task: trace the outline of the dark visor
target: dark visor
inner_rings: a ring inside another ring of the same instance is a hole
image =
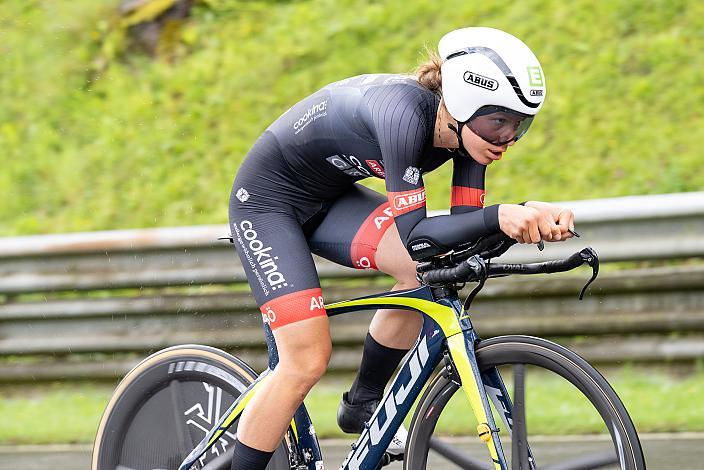
[[[504,107],[496,106],[484,106],[474,113],[467,123],[470,130],[486,141],[497,146],[502,146],[518,140],[526,133],[532,122],[534,117],[526,114],[517,112]]]

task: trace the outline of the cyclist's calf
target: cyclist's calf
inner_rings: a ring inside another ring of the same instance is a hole
[[[277,345],[280,361],[273,372],[264,382],[262,386],[245,409],[241,418],[237,432],[237,439],[251,448],[266,451],[272,451],[277,447],[295,411],[302,402],[308,392],[324,373],[330,358],[332,348],[327,316],[294,322],[273,330]]]

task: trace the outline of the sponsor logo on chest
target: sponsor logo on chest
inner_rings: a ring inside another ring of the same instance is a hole
[[[418,168],[411,166],[409,166],[405,171],[404,175],[402,179],[410,184],[414,185],[418,183],[420,176],[420,172]]]
[[[383,179],[384,177],[385,179],[385,172],[383,166],[383,161],[369,160],[365,160],[365,162],[371,171],[379,177]]]
[[[339,155],[333,155],[326,158],[326,161],[337,168],[339,170],[351,176],[364,178],[372,175],[364,166],[356,156],[341,154]]]
[[[310,107],[293,125],[294,133],[297,134],[300,132],[312,122],[320,118],[327,116],[327,107],[328,101],[327,99]]]

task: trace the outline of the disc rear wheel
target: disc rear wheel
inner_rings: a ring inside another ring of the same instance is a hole
[[[236,399],[255,380],[256,374],[242,362],[230,355],[214,348],[192,345],[169,348],[158,352],[138,364],[119,384],[102,417],[93,449],[92,470],[140,470],[177,469],[183,460],[217,422]],[[237,422],[191,468],[212,470],[229,469]],[[273,470],[289,470],[287,447],[282,443],[267,468]]]

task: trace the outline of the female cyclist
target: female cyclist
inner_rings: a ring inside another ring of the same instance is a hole
[[[299,404],[325,371],[331,354],[330,334],[319,282],[311,252],[348,267],[376,269],[396,279],[395,290],[417,287],[415,261],[450,251],[500,230],[524,244],[569,239],[573,221],[572,212],[548,203],[501,204],[484,207],[484,178],[486,166],[499,159],[527,130],[545,99],[545,80],[538,59],[523,42],[504,32],[489,28],[465,28],[448,33],[439,42],[439,55],[420,67],[416,76],[390,75],[363,75],[332,83],[290,108],[265,131],[248,153],[236,177],[230,201],[230,224],[237,249],[265,322],[272,328],[281,361],[245,410],[239,423],[232,470],[264,469]],[[389,309],[375,313],[366,338],[360,370],[349,392],[344,394],[337,421],[346,432],[361,432],[399,362],[416,339],[421,323],[420,315]],[[427,218],[423,175],[450,160],[453,164],[451,214]],[[385,178],[387,197],[354,183],[368,177]]]

